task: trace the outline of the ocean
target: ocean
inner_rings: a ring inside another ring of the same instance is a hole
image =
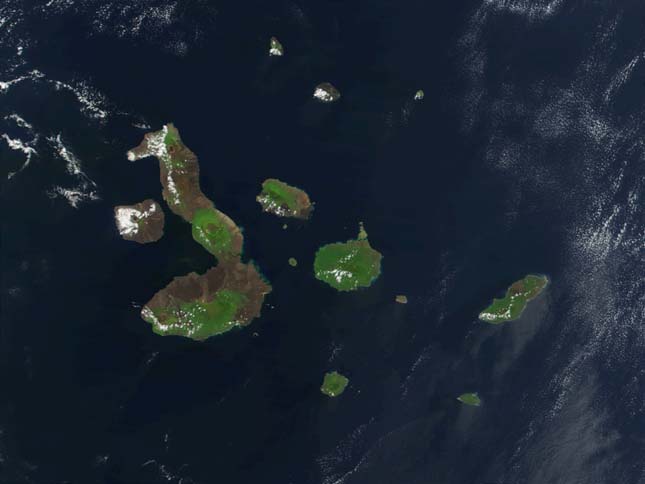
[[[54,0],[47,3],[8,1],[1,6],[0,153],[2,160],[2,299],[0,433],[0,483],[204,484],[214,482],[284,484],[480,484],[645,482],[643,414],[645,319],[643,179],[643,60],[642,7],[636,2],[492,0],[459,2],[263,2]],[[140,245],[120,239],[113,220],[113,206],[162,198],[156,159],[128,162],[125,152],[168,121],[176,124],[186,145],[199,156],[203,192],[244,230],[246,259],[255,261],[273,286],[262,313],[250,326],[201,342],[155,335],[139,315],[140,307],[175,276],[212,267],[214,259],[191,239],[190,227],[166,208],[166,235],[156,244]],[[354,238],[362,221],[373,247],[383,254],[382,275],[369,289],[339,294],[313,277],[313,255],[321,244]],[[529,273],[548,274],[551,284],[518,321],[494,327],[477,320],[477,314],[514,281]],[[268,176],[306,189],[316,207],[307,223],[264,215],[255,197]],[[338,370],[351,379],[343,396],[330,400],[318,391],[325,371]],[[315,84],[331,81],[343,97],[327,106],[310,98]],[[463,392],[478,392],[484,404],[475,409],[455,400]],[[269,38],[275,35],[286,48],[283,59],[267,56]],[[408,305],[393,303],[396,294],[408,295]],[[418,88],[425,91],[423,102],[412,101]]]

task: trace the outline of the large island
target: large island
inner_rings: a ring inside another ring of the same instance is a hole
[[[480,320],[493,324],[497,324],[518,319],[522,314],[528,303],[542,292],[548,283],[548,277],[541,275],[527,275],[526,277],[514,283],[507,289],[505,297],[501,299],[493,299],[493,302],[483,311],[479,315]]]
[[[344,242],[338,242],[325,245],[320,248],[315,255],[314,268],[315,278],[325,282],[340,291],[351,291],[363,287],[368,287],[380,275],[382,255],[370,246],[367,233],[361,222],[358,238]]]
[[[217,209],[201,190],[199,182],[199,164],[196,155],[183,144],[178,131],[173,124],[167,124],[159,131],[146,134],[141,144],[127,152],[128,159],[132,161],[154,155],[159,161],[163,197],[171,210],[192,225],[193,239],[218,259],[218,265],[201,275],[194,273],[177,277],[145,304],[141,312],[142,318],[153,326],[153,331],[162,335],[178,335],[200,340],[225,332],[235,327],[249,324],[254,318],[259,316],[265,295],[271,291],[271,287],[263,278],[254,264],[242,262],[243,238],[242,232],[232,219]]]

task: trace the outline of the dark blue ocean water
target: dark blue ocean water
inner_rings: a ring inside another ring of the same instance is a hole
[[[33,82],[11,86],[2,115],[17,112],[48,135],[62,134],[102,197],[75,209],[45,192],[66,179],[64,163],[44,154],[2,187],[2,301],[0,483],[175,483],[358,484],[642,482],[643,419],[642,315],[642,212],[639,208],[643,172],[635,143],[642,126],[623,127],[642,102],[638,64],[631,84],[605,84],[598,91],[616,100],[592,121],[594,93],[584,83],[586,57],[598,47],[593,33],[600,18],[625,22],[612,39],[614,52],[643,45],[626,10],[589,9],[575,19],[579,29],[568,29],[578,4],[551,3],[559,16],[522,15],[476,2],[218,2],[177,3],[173,37],[195,41],[179,56],[164,49],[163,29],[149,41],[92,30],[100,4],[49,15],[27,14],[16,33],[30,37],[27,62],[53,79],[85,78],[109,100],[111,116],[100,124],[79,112],[72,95]],[[166,234],[159,243],[142,246],[120,240],[112,219],[112,206],[161,197],[157,161],[127,162],[124,152],[139,143],[145,131],[131,125],[137,115],[154,129],[171,120],[200,159],[203,191],[244,229],[246,257],[255,260],[274,287],[260,318],[247,328],[201,342],[154,335],[139,317],[140,306],[175,276],[211,267],[213,260],[191,239],[189,227],[166,209]],[[382,275],[370,289],[342,295],[312,278],[311,267],[318,245],[354,237],[363,220],[373,246],[384,254]],[[495,328],[476,321],[478,312],[511,282],[531,272],[548,274],[553,282],[519,322]],[[287,222],[262,213],[255,199],[262,179],[274,176],[306,189],[317,205],[310,222]],[[336,368],[352,380],[344,396],[331,401],[318,392],[323,373]],[[310,99],[314,84],[330,80],[343,93],[339,103],[324,106]],[[601,230],[606,219],[586,218],[587,206],[624,228],[631,245]],[[477,390],[485,404],[476,409],[459,406],[456,395]],[[276,60],[265,55],[271,34],[283,42],[287,56]],[[622,156],[614,159],[590,148],[586,133]],[[595,207],[596,195],[611,190],[612,203]],[[395,294],[407,294],[409,305],[393,304]],[[422,103],[410,101],[417,88],[426,92]],[[299,268],[288,267],[287,258],[297,257]],[[595,319],[605,310],[618,318]],[[602,167],[586,161],[609,159]],[[16,154],[3,146],[5,160]]]

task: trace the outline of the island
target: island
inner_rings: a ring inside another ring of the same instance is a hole
[[[313,97],[318,100],[325,103],[329,103],[337,101],[341,96],[340,92],[329,82],[324,82],[317,85],[314,90]]]
[[[353,240],[328,244],[320,247],[316,253],[314,263],[314,273],[316,278],[328,284],[339,291],[351,291],[363,287],[368,287],[380,276],[382,255],[370,246],[367,234],[361,222],[358,238]]]
[[[203,340],[211,336],[226,332],[235,327],[248,325],[254,318],[259,317],[264,297],[272,289],[263,279],[254,265],[237,261],[220,264],[201,275],[193,272],[185,276],[175,277],[169,285],[155,294],[151,300],[144,306],[141,314],[143,319],[151,324],[154,332],[161,335],[176,335],[188,337],[197,340]]]
[[[395,296],[395,302],[396,302],[400,304],[406,304],[408,303],[408,299],[407,296],[403,295],[399,295]]]
[[[129,241],[134,241],[142,244],[156,242],[163,236],[165,219],[164,213],[159,204],[150,198],[133,205],[122,205],[114,207],[114,215],[117,228],[122,238]]]
[[[297,260],[294,258],[292,257],[288,259],[289,266],[296,267],[298,264]]]
[[[417,101],[423,100],[425,95],[423,90],[419,90],[415,93],[414,98],[414,100]]]
[[[528,303],[542,292],[548,283],[548,277],[541,275],[527,275],[526,277],[514,283],[507,289],[505,297],[501,299],[493,299],[493,302],[483,311],[479,315],[479,319],[488,323],[495,324],[516,320],[521,316]]]
[[[262,191],[256,198],[262,207],[263,211],[271,213],[281,217],[288,217],[306,220],[309,218],[313,209],[313,205],[307,193],[301,189],[290,185],[278,179],[267,179],[262,184]]]
[[[271,37],[270,39],[269,50],[269,55],[272,56],[283,56],[284,52],[284,49],[282,45],[276,37]]]
[[[344,392],[349,382],[348,378],[344,376],[336,371],[325,373],[324,379],[322,385],[320,389],[322,393],[330,397],[334,397],[338,396]]]
[[[457,398],[461,403],[472,406],[480,406],[481,404],[481,400],[477,393],[464,393]]]
[[[171,211],[191,224],[193,239],[217,258],[217,265],[201,275],[193,272],[187,275],[176,277],[164,288],[159,291],[142,307],[141,317],[152,325],[154,332],[163,335],[177,335],[200,340],[246,325],[259,316],[266,294],[271,293],[271,287],[253,263],[244,263],[241,259],[243,252],[243,236],[241,230],[230,217],[215,208],[214,203],[203,194],[199,181],[199,163],[196,155],[184,145],[176,127],[171,122],[155,132],[147,133],[140,145],[126,152],[128,159],[133,161],[150,156],[156,157],[159,163],[162,194]]]

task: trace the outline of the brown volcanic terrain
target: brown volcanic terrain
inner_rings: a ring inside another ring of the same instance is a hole
[[[237,326],[244,326],[260,315],[265,295],[271,292],[271,287],[262,277],[255,266],[241,262],[243,239],[241,231],[232,219],[215,208],[213,203],[201,191],[199,180],[199,164],[196,155],[182,143],[178,130],[172,124],[168,124],[159,131],[146,134],[142,142],[126,154],[131,161],[152,155],[158,159],[164,199],[172,211],[193,225],[193,238],[207,249],[221,240],[221,226],[231,236],[231,255],[222,256],[217,266],[210,269],[203,275],[192,273],[174,278],[165,288],[158,291],[142,309],[142,318],[151,323],[159,334],[168,334],[168,328],[172,326],[172,333],[196,339],[202,339]],[[213,304],[219,296],[229,299],[223,303]],[[241,304],[233,310],[234,314],[230,317],[230,304]],[[213,214],[205,213],[200,209],[206,209]],[[192,309],[187,311],[187,302]],[[213,322],[211,332],[209,320]],[[225,317],[225,325],[220,323]]]
[[[144,244],[158,241],[163,236],[164,232],[165,217],[161,206],[155,201],[151,199],[147,199],[139,203],[132,205],[122,205],[114,207],[115,220],[120,234],[123,239],[133,241]]]

